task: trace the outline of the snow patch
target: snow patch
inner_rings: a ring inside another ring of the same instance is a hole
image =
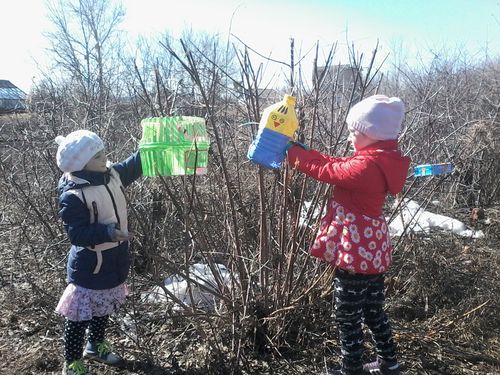
[[[406,199],[398,210],[398,214],[389,225],[389,231],[392,236],[399,236],[403,234],[406,225],[408,230],[414,232],[420,232],[429,233],[431,229],[439,229],[457,234],[461,236],[475,238],[484,238],[484,233],[480,230],[476,231],[472,229],[467,228],[464,223],[456,219],[442,215],[432,213],[425,210],[415,201]]]
[[[197,263],[190,266],[189,271],[188,280],[182,276],[174,274],[164,280],[164,288],[185,305],[198,307],[207,310],[213,310],[219,300],[217,296],[219,289],[216,279],[209,265],[201,263]],[[153,303],[170,302],[174,302],[174,310],[180,311],[184,308],[161,287],[157,286],[145,296],[146,300]],[[215,273],[218,277],[223,285],[230,289],[232,276],[229,270],[223,264],[214,264]]]

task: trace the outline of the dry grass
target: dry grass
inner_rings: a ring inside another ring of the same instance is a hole
[[[500,293],[498,282],[500,274],[498,249],[500,241],[491,234],[498,233],[500,226],[498,221],[483,227],[490,235],[484,240],[471,240],[440,233],[414,238],[411,243],[397,252],[395,263],[388,280],[388,307],[401,353],[401,360],[407,374],[497,374],[500,370],[500,354],[498,304]],[[228,361],[231,349],[221,344],[218,353],[212,350],[196,328],[200,316],[177,316],[165,305],[150,304],[142,300],[137,288],[125,307],[115,319],[110,330],[110,338],[127,360],[125,368],[115,370],[93,365],[94,371],[104,374],[307,374],[320,372],[325,362],[332,366],[339,361],[339,349],[331,309],[331,295],[326,295],[298,307],[286,313],[285,319],[289,321],[286,343],[274,351],[263,350],[259,353],[251,344],[255,326],[250,322],[240,328],[246,331],[247,340],[239,370],[235,371]],[[2,254],[2,286],[0,290],[0,301],[3,312],[1,319],[0,351],[2,359],[0,374],[57,374],[62,366],[62,320],[52,312],[64,285],[62,281],[54,282],[58,270],[45,269],[28,280],[18,277],[17,263],[4,247]],[[230,330],[216,314],[202,325],[205,331],[222,338],[231,334]],[[146,285],[147,281],[135,274],[131,281],[135,285]],[[23,264],[26,269],[35,268],[35,264]]]

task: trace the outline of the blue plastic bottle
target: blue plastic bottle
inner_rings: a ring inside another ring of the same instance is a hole
[[[279,169],[285,156],[284,151],[288,142],[290,141],[298,127],[298,120],[294,108],[296,100],[294,96],[285,95],[283,100],[264,109],[259,126],[258,132],[247,153],[247,158],[258,164],[267,168],[274,169]]]
[[[434,175],[438,175],[450,173],[455,169],[452,163],[441,163],[439,164],[427,164],[419,165],[414,168],[414,175],[417,177]]]

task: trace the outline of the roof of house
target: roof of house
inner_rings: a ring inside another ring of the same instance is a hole
[[[0,99],[23,100],[25,100],[27,95],[20,89],[9,81],[7,80],[0,80]]]

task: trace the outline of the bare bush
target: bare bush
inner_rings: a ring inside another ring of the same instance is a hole
[[[291,40],[290,61],[271,63],[289,67],[283,87],[271,88],[262,81],[262,70],[251,62],[255,51],[241,43],[229,44],[209,35],[185,35],[180,42],[166,33],[155,47],[143,41],[138,57],[117,54],[121,41],[112,39],[123,13],[104,1],[84,1],[66,8],[53,8],[55,61],[64,66],[62,77],[46,79],[34,91],[28,116],[1,117],[0,197],[3,206],[0,240],[3,267],[0,273],[0,301],[13,312],[2,325],[15,332],[16,319],[24,319],[28,332],[50,342],[46,349],[39,347],[30,363],[42,372],[59,371],[60,359],[46,360],[43,354],[60,351],[61,324],[53,311],[64,285],[66,252],[69,245],[58,220],[56,186],[60,173],[55,164],[55,136],[83,127],[96,131],[104,138],[112,160],[119,161],[138,147],[141,118],[154,116],[193,115],[205,118],[211,139],[208,175],[144,178],[128,193],[131,228],[137,234],[131,246],[134,260],[130,280],[132,295],[112,328],[112,334],[133,359],[126,373],[202,373],[206,374],[271,373],[308,373],[322,369],[324,358],[334,358],[339,351],[332,319],[332,269],[308,256],[308,249],[317,227],[319,215],[332,190],[297,174],[285,166],[277,171],[268,171],[249,162],[245,155],[264,107],[287,93],[295,94],[300,122],[299,139],[317,149],[335,155],[347,154],[345,119],[351,104],[377,92],[402,97],[408,106],[401,148],[417,163],[451,161],[457,166],[454,174],[418,180],[410,175],[403,195],[418,200],[424,207],[436,198],[442,202],[442,212],[458,211],[466,219],[470,207],[485,207],[492,217],[498,208],[498,63],[472,66],[436,60],[426,71],[400,71],[396,82],[382,75],[380,66],[376,66],[377,48],[368,58],[352,50],[350,66],[334,66],[335,47],[323,62],[316,58],[312,88],[300,79],[300,59]],[[432,356],[433,366],[455,373],[468,373],[445,363],[469,352],[468,361],[489,345],[495,345],[495,336],[486,332],[494,318],[497,290],[489,278],[482,284],[474,275],[498,272],[498,257],[485,248],[485,243],[446,237],[419,236],[409,232],[396,239],[396,263],[389,276],[388,292],[409,363],[418,373],[430,373],[412,347]],[[207,291],[219,301],[211,311],[171,298],[181,309],[180,314],[172,302],[155,306],[145,298],[170,275],[179,274],[188,280],[190,293],[204,286],[189,275],[189,267],[197,261],[211,266],[217,285]],[[449,340],[459,353],[448,350],[434,356],[419,346],[418,341],[444,346]],[[498,358],[489,350],[476,361],[498,367]],[[75,36],[68,27],[71,14],[85,32]],[[215,264],[225,264],[233,275],[228,285]],[[390,198],[385,210],[388,218],[397,214],[396,199]],[[4,368],[27,374],[29,365],[18,364]],[[463,249],[468,246],[485,258],[485,264]],[[26,335],[15,336],[19,347],[27,349]],[[44,321],[29,320],[33,314],[46,317]],[[473,345],[462,344],[464,340],[481,340]],[[487,233],[494,234],[498,217]],[[455,329],[449,338],[442,329]],[[100,8],[104,18],[93,17]]]

